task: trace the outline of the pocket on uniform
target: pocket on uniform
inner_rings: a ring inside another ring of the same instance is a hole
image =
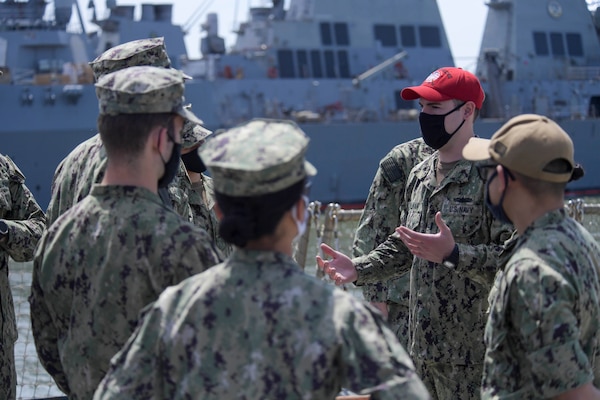
[[[477,236],[482,227],[483,205],[466,203],[452,202],[446,202],[441,209],[442,217],[452,232],[455,238],[470,238]],[[457,241],[461,243],[465,241]]]

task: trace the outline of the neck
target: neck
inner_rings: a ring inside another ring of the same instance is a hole
[[[471,121],[467,120],[461,129],[455,133],[451,140],[439,150],[439,159],[441,162],[450,163],[462,160],[462,151],[468,142],[470,138],[474,136],[473,126]]]
[[[564,208],[564,198],[561,196],[560,198],[547,196],[534,197],[524,190],[519,190],[518,196],[505,196],[505,210],[510,210],[511,212],[507,214],[513,223],[519,235],[523,234],[527,228],[533,224],[538,219],[549,212]]]
[[[108,161],[106,169],[101,185],[135,186],[146,188],[154,193],[158,193],[157,183],[157,179],[150,174],[144,173],[140,173],[140,167],[133,164],[122,164]]]
[[[292,247],[292,243],[273,242],[273,239],[270,237],[262,237],[262,238],[250,241],[246,244],[245,249],[251,250],[266,251],[270,251],[283,253],[291,257],[293,253]]]
[[[295,223],[289,211],[288,211],[281,219],[273,234],[264,236],[254,240],[250,240],[244,248],[251,250],[270,251],[281,252],[293,258],[293,251],[292,242],[297,231]]]

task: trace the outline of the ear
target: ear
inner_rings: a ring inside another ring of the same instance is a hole
[[[500,190],[503,191],[505,190],[508,184],[507,180],[511,180],[505,178],[504,169],[503,165],[502,167],[500,164],[496,166],[496,171],[498,175],[496,179],[498,181],[498,185],[500,185]]]
[[[296,216],[298,220],[300,220],[304,217],[305,211],[304,209],[306,206],[302,197],[301,197],[297,200],[296,207]]]
[[[168,134],[168,128],[164,126],[160,126],[156,129],[156,133],[157,137],[155,144],[156,143],[158,151],[162,154],[165,152],[168,154],[168,148],[170,140]]]
[[[464,109],[464,113],[463,115],[465,119],[468,118],[474,114],[475,110],[475,106],[474,102],[470,101],[468,101],[465,105]]]

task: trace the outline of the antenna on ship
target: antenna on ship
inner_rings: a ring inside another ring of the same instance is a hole
[[[182,25],[183,34],[187,34],[190,30],[197,22],[206,12],[207,10],[212,4],[215,0],[206,0],[200,4],[192,14],[188,20]]]

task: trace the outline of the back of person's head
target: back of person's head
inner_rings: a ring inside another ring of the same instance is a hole
[[[184,106],[184,81],[183,74],[178,70],[147,66],[125,68],[103,76],[96,84],[96,92],[99,102],[99,111],[98,126],[103,143],[109,156],[136,154],[142,149],[152,128],[159,125],[169,128],[169,120],[178,115],[199,125],[203,122]]]
[[[583,176],[583,169],[574,162],[574,147],[571,138],[558,124],[547,117],[534,114],[522,114],[511,119],[495,132],[491,139],[472,138],[463,150],[463,158],[475,161],[490,159],[526,179],[528,184],[523,186],[530,188],[534,185],[538,188],[548,186],[542,183],[550,183],[550,187],[564,188],[569,181],[577,179]],[[536,181],[543,184],[535,185]]]
[[[450,100],[458,100],[462,102],[466,102],[470,101],[474,103],[477,110],[481,110],[485,97],[485,93],[478,78],[473,74],[460,68],[452,67],[443,67],[433,72],[418,86],[404,88],[401,92],[401,97],[405,100],[414,100],[422,98],[428,101],[440,102]]]
[[[309,139],[294,122],[283,120],[256,119],[227,130],[213,134],[207,141],[200,152],[201,157],[211,173],[216,197],[223,216],[220,225],[219,232],[224,240],[241,247],[245,246],[247,242],[273,233],[282,217],[302,196],[308,178],[316,174],[316,169],[304,159]]]
[[[152,66],[166,68],[171,68],[171,63],[167,53],[163,37],[157,37],[130,41],[111,48],[107,50],[88,64],[91,66],[96,82],[104,75],[123,69],[134,66]]]

